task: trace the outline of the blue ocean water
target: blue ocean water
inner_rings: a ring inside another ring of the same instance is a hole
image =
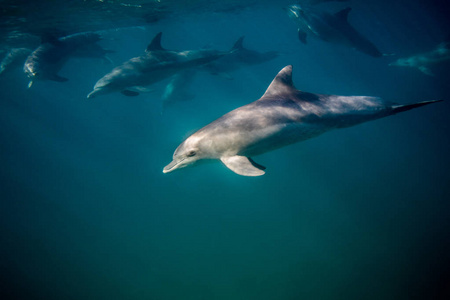
[[[436,66],[435,76],[428,76],[415,69],[387,66],[398,58],[432,50],[449,35],[448,8],[445,1],[353,1],[347,2],[329,2],[318,5],[317,9],[334,12],[351,5],[349,21],[381,50],[394,55],[376,59],[351,49],[310,38],[306,46],[298,42],[296,26],[282,8],[294,2],[278,1],[243,1],[232,9],[213,9],[227,2],[178,8],[182,2],[169,1],[165,10],[171,13],[160,20],[119,29],[122,20],[103,22],[106,37],[100,43],[104,48],[114,50],[109,56],[113,65],[94,59],[75,58],[68,61],[59,74],[70,79],[63,83],[48,81],[37,82],[27,90],[28,80],[20,67],[0,79],[1,189],[0,214],[0,293],[4,299],[446,299],[450,296],[450,223],[449,212],[450,186],[449,63]],[[438,99],[442,102],[353,127],[329,132],[316,138],[255,157],[257,162],[267,167],[266,175],[254,178],[236,175],[219,162],[201,165],[166,174],[161,171],[171,160],[174,149],[190,134],[231,110],[260,98],[278,71],[288,64],[293,65],[293,81],[299,90],[326,94],[379,96],[402,104]],[[157,32],[163,32],[162,45],[168,49],[199,49],[206,46],[228,51],[240,36],[245,36],[244,46],[253,50],[282,52],[278,58],[262,64],[242,68],[232,73],[233,79],[198,73],[191,85],[194,99],[173,104],[161,115],[161,98],[167,79],[152,86],[153,92],[130,97],[115,93],[88,100],[86,96],[99,78],[124,61],[141,54]],[[79,28],[97,30],[90,20],[76,17]],[[69,16],[75,12],[54,11]]]

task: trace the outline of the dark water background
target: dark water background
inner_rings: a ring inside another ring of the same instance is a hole
[[[117,64],[141,54],[156,32],[163,31],[163,46],[169,49],[198,49],[205,45],[226,51],[243,34],[246,48],[262,51],[278,50],[284,54],[275,60],[236,71],[232,80],[200,73],[193,83],[194,99],[174,105],[161,115],[161,95],[166,81],[155,85],[155,92],[130,98],[117,93],[87,101],[86,97],[97,80],[113,67],[97,60],[72,59],[59,74],[71,79],[67,83],[37,82],[27,91],[27,80],[20,70],[0,79],[1,194],[0,211],[0,290],[3,299],[143,299],[449,299],[450,269],[450,206],[449,65],[436,68],[436,77],[427,76],[414,69],[389,67],[388,63],[400,57],[431,50],[449,34],[448,8],[445,1],[367,1],[324,4],[319,8],[334,11],[349,5],[353,8],[348,20],[385,52],[396,53],[393,57],[373,58],[352,50],[311,39],[306,47],[297,40],[296,27],[283,10],[286,1],[242,2],[239,8],[214,10],[214,4],[225,5],[225,1],[181,8],[172,0],[164,10],[174,13],[149,24],[131,15],[117,23],[103,16],[95,21],[77,14],[78,28],[97,30],[118,27],[123,24],[144,26],[118,30],[100,43],[105,47],[117,51],[109,56]],[[179,143],[191,133],[230,110],[258,99],[279,70],[287,64],[294,65],[294,84],[301,90],[320,93],[378,96],[401,103],[438,99],[447,101],[347,129],[327,133],[317,138],[259,156],[254,159],[268,168],[265,176],[254,178],[238,176],[217,162],[168,174],[161,173]],[[55,10],[53,14],[62,20],[75,13]],[[71,23],[69,33],[76,32],[77,23]]]

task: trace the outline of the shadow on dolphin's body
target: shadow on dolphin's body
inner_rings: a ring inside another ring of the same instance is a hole
[[[298,27],[298,38],[303,44],[307,44],[307,36],[312,35],[326,42],[328,42],[343,45],[357,50],[373,57],[380,57],[385,55],[379,51],[375,45],[356,30],[347,20],[351,8],[346,8],[334,14],[330,14],[325,12],[321,12],[311,9],[311,7],[296,4],[288,6],[287,11],[290,18],[294,20]]]
[[[114,69],[95,83],[94,89],[86,98],[92,98],[99,95],[115,92],[120,92],[127,96],[137,96],[141,92],[148,91],[148,86],[189,68],[197,67],[210,62],[221,57],[227,53],[215,50],[196,50],[176,51],[164,49],[161,45],[161,39],[162,33],[160,32],[154,38],[147,48],[143,55],[130,59]]]
[[[278,74],[260,99],[247,105],[238,108],[228,113],[199,130],[187,138],[174,152],[172,162],[164,168],[163,172],[167,173],[188,166],[205,159],[219,159],[230,169],[239,175],[250,176],[259,176],[265,174],[264,167],[254,162],[250,157],[311,138],[333,129],[349,127],[368,121],[378,119],[442,100],[428,101],[406,105],[402,105],[389,102],[377,97],[361,96],[346,96],[315,94],[296,90],[292,81],[292,66],[286,66]]]
[[[446,41],[441,43],[434,49],[428,52],[418,54],[404,58],[400,58],[394,62],[389,64],[389,66],[397,66],[417,68],[419,70],[423,73],[430,76],[435,76],[431,69],[434,66],[450,62],[450,41]]]
[[[24,66],[24,71],[30,79],[29,87],[31,87],[32,83],[37,80],[50,80],[60,82],[68,81],[68,79],[60,76],[57,74],[70,57],[80,57],[105,58],[105,55],[111,51],[106,50],[95,43],[101,40],[101,38],[99,34],[91,32],[84,32],[71,35],[56,39],[56,38],[49,39],[41,44],[38,48],[31,53],[26,60]]]

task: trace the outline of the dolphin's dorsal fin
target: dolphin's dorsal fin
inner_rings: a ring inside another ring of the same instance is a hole
[[[292,65],[289,65],[285,67],[278,73],[269,86],[266,91],[262,98],[266,97],[270,97],[279,95],[283,95],[289,93],[291,93],[296,90],[296,89],[293,84],[292,77]]]
[[[165,50],[161,45],[161,40],[162,32],[159,32],[153,39],[146,49],[146,52],[161,50]]]
[[[341,10],[336,13],[335,12],[335,17],[343,21],[347,22],[348,15],[351,10],[351,7],[346,7],[348,8],[345,8]]]
[[[235,43],[232,48],[232,50],[240,50],[244,49],[243,44],[243,42],[244,36],[241,36]]]

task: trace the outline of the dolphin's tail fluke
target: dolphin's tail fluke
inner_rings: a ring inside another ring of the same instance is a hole
[[[392,108],[392,114],[394,114],[412,109],[426,105],[434,103],[444,101],[442,100],[431,100],[429,101],[425,101],[417,103],[404,105],[393,105]]]

